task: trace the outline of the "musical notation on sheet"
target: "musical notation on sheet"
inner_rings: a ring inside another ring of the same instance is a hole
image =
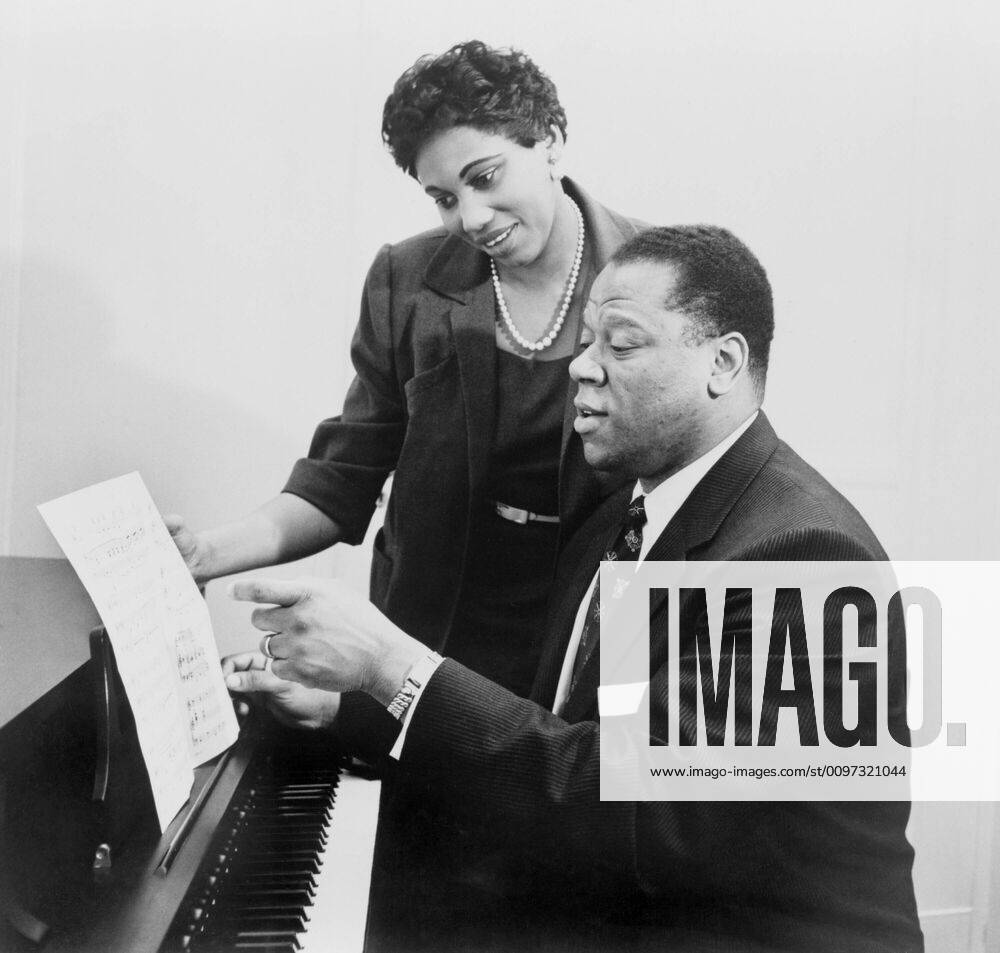
[[[218,754],[235,741],[239,730],[221,673],[208,611],[138,472],[77,491],[39,506],[40,512],[96,604],[114,647],[118,668],[135,717],[139,740],[150,777],[161,830],[165,828],[189,796],[194,766]]]

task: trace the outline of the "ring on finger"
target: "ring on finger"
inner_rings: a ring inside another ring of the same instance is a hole
[[[262,638],[260,645],[260,650],[265,657],[269,660],[274,660],[275,658],[270,649],[270,643],[272,639],[277,633],[269,633]]]

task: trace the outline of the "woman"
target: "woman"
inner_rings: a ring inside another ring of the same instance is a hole
[[[371,600],[407,632],[517,692],[527,693],[535,667],[534,637],[540,630],[558,544],[614,485],[588,469],[572,425],[573,411],[567,368],[579,341],[582,311],[592,280],[618,245],[637,230],[634,224],[594,202],[558,171],[567,122],[552,82],[522,52],[495,50],[475,40],[421,60],[401,76],[384,106],[382,137],[398,165],[415,178],[440,213],[443,227],[381,249],[368,274],[351,354],[356,371],[341,414],[319,424],[307,458],[297,462],[283,493],[240,523],[194,534],[177,518],[167,521],[179,548],[198,581],[302,557],[338,542],[361,542],[387,476],[395,471],[384,527],[376,538],[371,576]]]

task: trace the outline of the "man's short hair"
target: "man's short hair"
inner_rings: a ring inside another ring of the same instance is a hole
[[[774,326],[772,292],[765,270],[750,250],[729,231],[715,226],[695,225],[651,228],[630,239],[617,250],[610,261],[615,264],[646,262],[669,264],[677,271],[677,279],[670,300],[663,303],[668,310],[684,313],[692,320],[692,332],[701,340],[736,331],[743,335],[749,346],[749,370],[759,399],[763,396]]]

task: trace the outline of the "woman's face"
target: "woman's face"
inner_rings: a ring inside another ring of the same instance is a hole
[[[558,143],[536,143],[531,149],[522,146],[502,135],[490,134],[468,127],[458,126],[443,131],[428,141],[419,151],[416,163],[416,179],[437,205],[445,228],[508,268],[529,265],[541,255],[550,238],[561,187],[552,173],[549,156]]]

